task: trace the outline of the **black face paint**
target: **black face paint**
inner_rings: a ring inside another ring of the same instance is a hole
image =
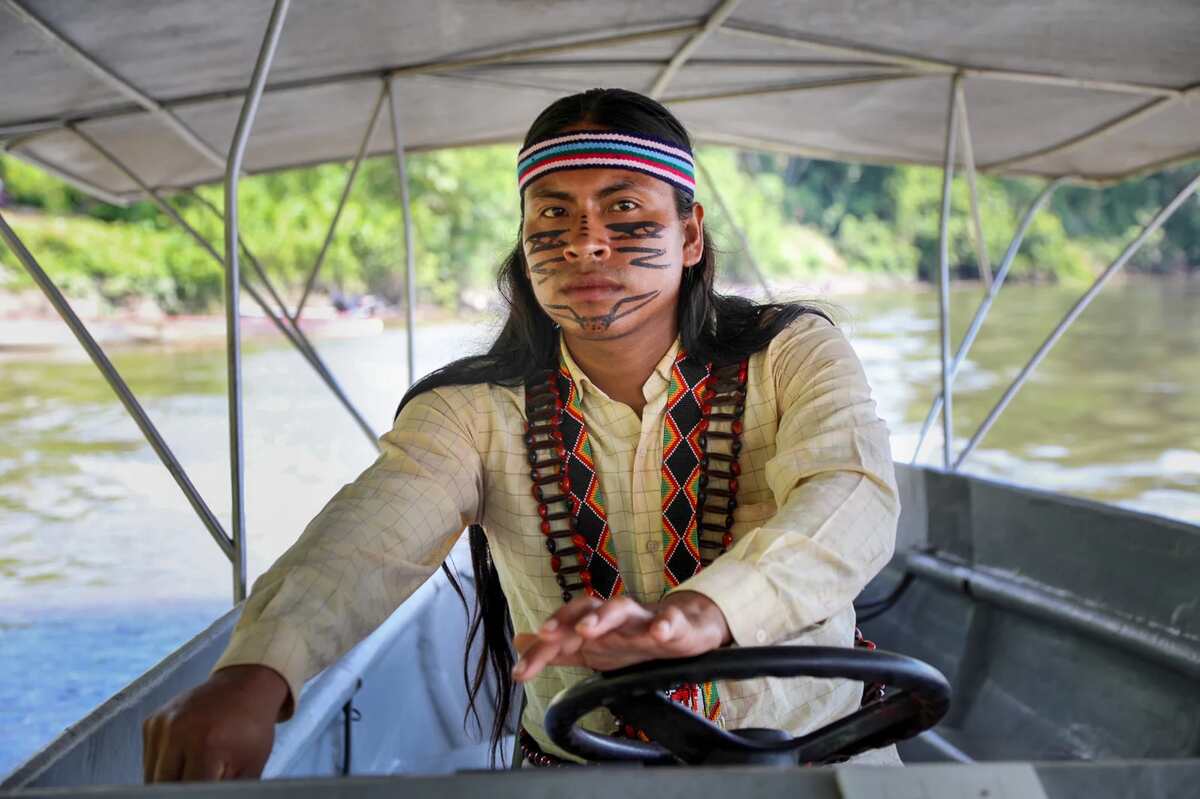
[[[607,331],[614,322],[634,312],[647,304],[660,294],[660,289],[642,294],[624,297],[618,300],[607,313],[595,316],[581,316],[572,308],[568,305],[554,305],[548,304],[544,306],[552,316],[575,321],[585,333],[602,333]]]
[[[546,281],[553,273],[556,269],[550,268],[552,264],[564,263],[566,260],[565,256],[558,256],[543,260],[530,266],[530,273],[540,276],[536,282],[539,286]]]
[[[669,268],[670,264],[662,263],[651,263],[650,259],[664,256],[667,250],[655,248],[630,246],[626,247],[618,247],[614,250],[619,253],[646,253],[630,261],[630,265],[633,266],[651,269],[664,269]]]
[[[642,221],[614,223],[606,226],[609,230],[619,235],[612,240],[617,241],[635,239],[659,239],[666,226],[650,220]]]
[[[526,238],[525,243],[527,247],[529,255],[566,246],[566,242],[560,236],[568,231],[565,229],[536,232]]]

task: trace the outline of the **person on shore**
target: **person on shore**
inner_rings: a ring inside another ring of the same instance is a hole
[[[206,682],[173,700],[143,725],[146,781],[258,777],[270,752],[275,724],[292,716],[303,683],[374,630],[435,571],[468,525],[485,649],[477,667],[493,666],[500,689],[491,744],[497,752],[515,681],[524,684],[526,701],[519,737],[525,765],[551,765],[572,759],[549,741],[541,721],[554,694],[592,673],[655,659],[698,655],[723,646],[789,644],[852,646],[856,629],[852,600],[892,556],[899,508],[886,425],[878,418],[862,368],[841,331],[816,309],[793,303],[760,304],[714,292],[716,255],[704,229],[704,209],[696,202],[690,139],[682,125],[659,103],[630,91],[596,89],[553,102],[532,124],[519,156],[520,239],[498,274],[510,315],[488,353],[459,360],[423,378],[405,395],[377,462],[335,495],[289,550],[256,581],[227,649]],[[772,727],[803,735],[859,708],[863,686],[847,680],[753,680],[678,687],[671,698],[728,727]],[[862,757],[879,762],[899,762],[890,746]],[[595,730],[612,733],[615,722],[608,716]]]

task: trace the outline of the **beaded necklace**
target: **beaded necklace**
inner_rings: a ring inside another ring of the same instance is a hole
[[[681,351],[672,364],[663,431],[663,459],[661,469],[662,523],[665,582],[674,588],[708,565],[732,545],[733,512],[736,507],[748,363],[746,359],[719,367],[697,361]],[[578,389],[564,364],[526,386],[526,423],[525,434],[533,496],[538,506],[540,530],[565,604],[578,591],[605,601],[623,594],[624,587],[604,507],[603,494],[579,400]],[[715,722],[722,714],[715,684],[681,685],[666,695]]]

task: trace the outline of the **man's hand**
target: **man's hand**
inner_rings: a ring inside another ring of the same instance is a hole
[[[246,665],[228,667],[216,672],[203,683],[173,700],[143,722],[143,758],[145,782],[214,780],[259,777],[268,758],[274,741],[274,725],[288,695],[288,685],[278,673],[265,666]]]
[[[624,596],[605,602],[589,597],[578,597],[565,605],[545,622],[536,634],[519,634],[513,641],[521,657],[512,672],[518,682],[530,681],[548,665],[567,665],[584,666],[597,670],[610,670],[649,660],[693,656],[718,648],[732,641],[724,615],[714,602],[700,593],[680,591],[655,604],[644,605]]]

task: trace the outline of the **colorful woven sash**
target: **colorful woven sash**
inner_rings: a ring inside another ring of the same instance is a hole
[[[663,458],[661,468],[662,528],[664,551],[664,580],[669,587],[676,587],[700,571],[732,544],[731,528],[736,499],[747,365],[745,361],[715,369],[680,352],[672,366],[663,431]],[[578,590],[605,601],[626,592],[604,506],[603,493],[579,399],[578,389],[564,364],[526,388],[527,442],[533,487],[551,566],[567,603]],[[722,714],[715,683],[683,684],[667,692],[668,697],[717,722]]]

